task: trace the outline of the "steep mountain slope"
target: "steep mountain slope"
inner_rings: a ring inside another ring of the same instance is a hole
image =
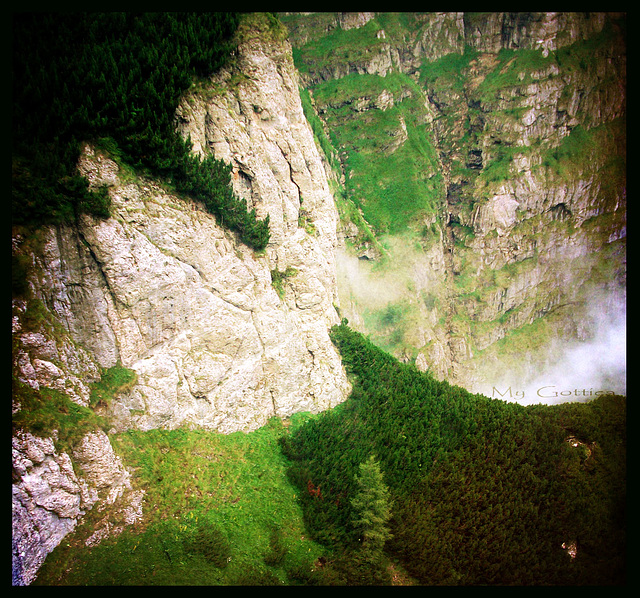
[[[548,364],[564,360],[574,341],[604,341],[610,326],[619,326],[625,298],[626,170],[626,51],[624,15],[591,13],[307,13],[281,15],[290,31],[297,66],[309,97],[308,115],[321,121],[314,129],[333,161],[345,249],[339,262],[342,313],[397,356],[449,380],[486,393],[516,385],[521,389]],[[624,363],[607,376],[584,378],[579,370],[566,385],[598,386],[624,392]],[[566,380],[551,372],[544,382],[557,388]]]
[[[329,337],[329,328],[338,322],[335,259],[337,214],[311,130],[304,117],[288,42],[271,29],[267,19],[257,16],[242,31],[235,61],[206,88],[186,98],[177,116],[177,126],[194,140],[197,149],[230,162],[237,191],[261,215],[270,215],[270,245],[260,253],[248,248],[197,203],[185,200],[160,182],[137,175],[98,148],[86,144],[77,168],[94,186],[108,186],[113,215],[104,221],[83,214],[75,225],[43,226],[36,236],[14,231],[14,254],[25,267],[26,291],[13,304],[14,414],[17,422],[26,422],[28,390],[65,392],[72,404],[86,409],[91,403],[93,386],[105,372],[124,368],[134,373],[134,382],[118,388],[112,400],[95,405],[108,422],[107,431],[197,426],[222,433],[259,428],[272,416],[286,417],[298,411],[318,412],[344,401],[350,388],[338,354]],[[15,448],[14,521],[15,554],[24,580],[29,581],[47,553],[97,500],[82,488],[109,486],[109,481],[92,482],[81,475],[34,485],[42,476],[43,459],[53,467],[62,460],[68,470],[74,457],[71,448],[51,443],[43,455],[37,437],[19,435]],[[92,458],[78,452],[77,465],[85,471]],[[71,509],[61,496],[74,495]],[[103,431],[99,441],[109,443]]]
[[[324,578],[337,585],[391,584],[386,565],[390,556],[421,585],[622,585],[626,579],[626,397],[611,395],[601,396],[587,403],[564,403],[560,405],[524,405],[472,394],[393,358],[343,323],[331,331],[355,386],[350,399],[336,408],[322,413],[286,438],[285,446],[292,462],[292,476],[302,491],[302,501],[313,537],[335,549]],[[364,528],[376,533],[386,521],[392,535],[382,550],[368,549],[356,502],[358,469],[372,458],[377,461],[383,482],[369,485],[379,509],[372,508]],[[391,504],[391,519],[385,516],[380,504]],[[381,484],[387,486],[389,502],[379,490]]]

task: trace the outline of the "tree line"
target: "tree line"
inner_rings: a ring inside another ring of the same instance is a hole
[[[352,394],[345,403],[308,421],[282,441],[285,453],[291,460],[290,478],[300,487],[307,524],[316,539],[333,549],[332,562],[324,566],[324,583],[339,584],[388,583],[385,564],[395,559],[418,582],[425,585],[614,585],[625,583],[626,398],[608,394],[588,403],[524,406],[470,393],[396,360],[344,323],[332,329],[332,337],[354,382]],[[387,541],[376,559],[365,558],[355,512],[363,462],[368,464],[374,455],[389,497],[388,536],[381,523],[378,530]]]
[[[225,64],[233,50],[233,36],[239,21],[238,13],[147,13],[125,12],[93,13],[16,13],[13,18],[13,87],[12,142],[13,222],[17,224],[68,221],[81,211],[101,217],[108,217],[109,205],[106,191],[90,192],[86,181],[75,172],[81,142],[109,138],[115,143],[123,160],[135,168],[170,181],[178,191],[202,201],[224,226],[239,233],[242,241],[257,249],[263,249],[269,241],[268,218],[260,220],[230,188],[230,167],[210,156],[202,160],[191,153],[191,142],[176,134],[173,119],[180,97],[196,79],[208,76]]]

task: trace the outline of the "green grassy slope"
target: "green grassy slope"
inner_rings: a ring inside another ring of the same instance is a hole
[[[287,461],[280,452],[278,439],[285,431],[282,422],[273,419],[268,426],[250,434],[236,433],[227,436],[198,430],[132,432],[111,436],[113,446],[134,473],[133,487],[145,490],[143,521],[92,548],[85,548],[84,542],[104,513],[90,513],[82,526],[64,540],[47,559],[34,585],[272,585],[308,583],[316,559],[326,553],[324,548],[308,537],[299,503],[299,490],[292,486],[286,475]]]

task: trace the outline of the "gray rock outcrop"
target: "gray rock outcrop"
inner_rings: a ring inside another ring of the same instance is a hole
[[[317,148],[301,107],[289,44],[271,45],[258,35],[240,46],[235,63],[211,84],[225,92],[187,97],[177,115],[181,132],[191,135],[195,151],[213,154],[232,165],[235,191],[262,217],[270,215],[271,241],[263,254],[257,254],[239,242],[199,206],[167,192],[156,182],[124,178],[113,161],[87,145],[78,168],[95,185],[108,184],[114,215],[104,222],[83,216],[78,226],[45,230],[42,252],[34,257],[40,273],[33,289],[78,344],[86,349],[103,369],[119,363],[137,372],[138,384],[110,408],[115,429],[173,427],[189,423],[225,433],[258,428],[274,415],[287,416],[298,411],[321,411],[344,401],[349,388],[338,354],[327,333],[338,320],[335,258],[337,213]],[[241,72],[247,80],[234,87],[227,81]],[[37,361],[43,376],[56,376]],[[274,288],[273,277],[281,279],[282,293]]]
[[[65,452],[59,452],[55,446],[55,438],[42,438],[27,432],[20,432],[12,437],[12,465],[14,481],[12,487],[12,569],[13,585],[27,585],[32,582],[46,557],[78,523],[81,518],[97,504],[99,509],[113,504],[119,499],[128,513],[126,524],[134,524],[141,516],[142,491],[133,491],[130,481],[130,475],[112,448],[108,437],[104,432],[96,431],[85,436],[72,456]],[[73,463],[84,473],[79,476]]]

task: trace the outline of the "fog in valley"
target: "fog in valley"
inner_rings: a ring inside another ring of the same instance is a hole
[[[571,401],[587,401],[605,393],[626,394],[626,298],[614,295],[594,299],[583,327],[585,340],[552,341],[545,355],[531,356],[531,363],[527,365],[525,375],[512,376],[499,374],[484,385],[474,390],[490,397],[527,404],[554,404]]]
[[[626,296],[622,293],[612,292],[608,294],[594,295],[583,319],[579,320],[578,331],[579,338],[551,341],[544,352],[524,357],[515,373],[506,364],[498,363],[493,367],[478,362],[485,381],[468,390],[506,401],[516,401],[522,404],[553,404],[571,401],[587,401],[607,392],[626,395]],[[392,267],[382,267],[371,261],[361,260],[345,251],[339,253],[337,262],[342,308],[354,328],[364,330],[361,314],[383,309],[387,306],[400,302],[419,291],[428,289],[430,285],[429,277],[439,274],[424,267],[424,253],[420,257],[409,243],[392,246]],[[423,268],[416,268],[422,262]]]

